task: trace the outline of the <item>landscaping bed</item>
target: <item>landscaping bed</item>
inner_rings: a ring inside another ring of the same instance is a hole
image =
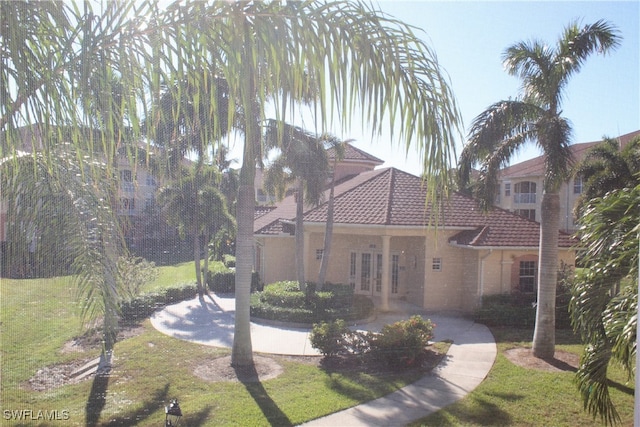
[[[253,293],[251,297],[251,314],[252,318],[306,325],[310,325],[314,323],[339,319],[349,321],[367,318],[372,315],[374,307],[373,302],[365,296],[354,294],[352,289],[347,285],[326,284],[321,291],[316,291],[314,284],[308,284],[305,292],[300,290],[297,282],[289,281],[283,281],[265,286],[263,291]]]

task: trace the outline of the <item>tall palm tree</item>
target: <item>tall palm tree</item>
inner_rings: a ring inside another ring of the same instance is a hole
[[[508,72],[522,79],[522,94],[518,99],[496,102],[476,117],[472,123],[467,144],[464,148],[459,161],[459,180],[463,188],[468,187],[472,167],[477,163],[483,164],[475,192],[487,209],[492,205],[498,188],[498,175],[500,170],[523,145],[533,143],[541,149],[545,157],[545,173],[541,205],[540,240],[536,319],[533,342],[533,355],[540,358],[552,358],[555,351],[555,297],[557,284],[559,216],[560,209],[559,190],[561,184],[567,179],[572,161],[569,146],[571,139],[571,124],[562,114],[561,105],[569,79],[580,70],[587,57],[594,53],[607,53],[618,46],[620,38],[615,27],[604,21],[580,27],[575,23],[568,25],[554,47],[540,41],[519,42],[507,48],[503,55],[504,64]]]
[[[178,196],[170,191],[180,188],[191,193],[187,196],[189,204],[179,206],[180,217],[170,216],[175,224],[188,223],[189,233],[193,238],[194,260],[198,293],[203,296],[205,289],[203,284],[200,257],[203,247],[208,248],[208,226],[215,219],[195,211],[203,209],[218,211],[212,206],[220,203],[219,197],[209,200],[200,199],[207,196],[213,197],[214,189],[211,185],[217,182],[212,171],[205,171],[205,162],[209,148],[219,143],[229,132],[228,120],[229,94],[225,80],[216,76],[216,72],[205,68],[200,70],[190,70],[187,76],[171,80],[171,84],[166,85],[158,100],[154,103],[147,126],[155,127],[149,132],[154,138],[154,142],[165,150],[167,162],[164,166],[170,179],[181,181],[185,156],[192,152],[196,154],[194,169],[187,174],[192,174],[186,182],[180,182],[177,187],[167,187],[160,195],[174,194],[165,201],[169,206]],[[208,266],[208,249],[205,254],[205,271]],[[224,212],[218,212],[218,215],[227,215],[226,208]],[[189,213],[189,208],[195,212]],[[217,188],[214,194],[218,195]]]
[[[335,179],[335,173],[338,162],[344,158],[345,150],[345,144],[350,141],[340,141],[334,137],[325,137],[324,139],[330,144],[329,149],[333,149],[333,164],[331,170],[331,179],[328,199],[327,204],[327,218],[325,228],[322,257],[318,277],[318,287],[321,289],[324,285],[331,252],[334,220],[334,201]]]
[[[268,193],[273,193],[281,200],[284,196],[289,183],[295,182],[296,214],[295,240],[296,252],[296,266],[298,285],[303,292],[306,288],[306,283],[304,267],[304,233],[303,224],[304,204],[311,205],[318,205],[321,201],[329,173],[329,165],[326,150],[320,138],[299,127],[285,124],[281,130],[276,121],[269,121],[266,128],[266,147],[281,148],[279,154],[271,163],[266,172],[264,185]]]
[[[580,219],[583,208],[591,199],[604,196],[607,192],[618,189],[635,187],[640,181],[640,143],[640,137],[636,137],[622,148],[618,139],[606,138],[586,153],[585,157],[577,166],[574,174],[583,180],[583,191],[575,209],[576,217]]]
[[[618,362],[632,379],[635,367],[637,337],[638,291],[638,253],[640,186],[614,190],[602,196],[589,200],[584,207],[580,228],[577,234],[585,250],[582,256],[583,268],[574,281],[570,306],[570,312],[574,329],[581,334],[585,347],[576,376],[577,384],[586,410],[609,425],[620,420],[609,392],[608,368],[612,360]]]
[[[158,1],[104,2],[104,9],[97,14],[89,1],[75,7],[62,3],[35,2],[1,3],[2,28],[0,35],[3,47],[0,86],[0,130],[10,135],[0,142],[3,148],[14,149],[20,137],[15,130],[24,124],[66,124],[71,130],[69,140],[90,155],[93,147],[104,146],[112,151],[117,142],[112,132],[99,139],[83,139],[80,130],[89,125],[85,107],[92,94],[89,77],[97,71],[102,78],[118,74],[128,113],[127,120],[134,137],[143,133],[139,117],[148,118],[149,97],[157,98],[167,77],[182,74],[187,70],[217,69],[228,84],[231,105],[227,127],[237,119],[244,137],[237,206],[236,318],[232,359],[234,366],[253,364],[249,324],[249,297],[252,268],[255,167],[261,155],[261,130],[267,101],[271,99],[277,121],[296,111],[298,102],[308,97],[312,87],[319,96],[312,101],[322,132],[327,130],[332,119],[339,120],[345,129],[351,126],[355,113],[376,133],[381,133],[389,123],[403,123],[394,137],[404,139],[406,149],[413,148],[424,154],[425,175],[428,180],[446,173],[454,146],[454,131],[458,130],[459,114],[446,78],[433,53],[417,36],[418,30],[384,14],[363,1],[249,2],[175,2],[161,10]],[[106,110],[103,122],[108,130],[121,120],[119,111]],[[192,81],[203,89],[208,81],[194,77]],[[147,137],[154,139],[153,130]]]

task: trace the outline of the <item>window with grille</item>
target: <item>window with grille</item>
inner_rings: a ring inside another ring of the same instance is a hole
[[[520,290],[523,292],[531,293],[535,292],[536,284],[536,261],[520,261],[519,282]]]
[[[399,255],[392,255],[391,278],[391,290],[392,294],[397,294],[398,292],[399,276]]]

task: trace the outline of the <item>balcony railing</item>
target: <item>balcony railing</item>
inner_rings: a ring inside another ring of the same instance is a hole
[[[519,204],[535,204],[536,202],[536,194],[534,193],[514,193],[513,197],[514,203]]]

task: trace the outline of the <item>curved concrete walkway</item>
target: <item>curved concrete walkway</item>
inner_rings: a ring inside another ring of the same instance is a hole
[[[459,400],[480,384],[489,372],[495,360],[497,351],[494,339],[487,327],[458,316],[427,312],[407,303],[396,303],[390,312],[379,314],[373,321],[351,326],[356,329],[374,331],[379,331],[383,325],[406,319],[413,314],[420,314],[436,323],[434,341],[449,339],[453,342],[444,360],[427,375],[406,387],[378,399],[308,422],[304,426],[401,426],[426,416]],[[213,294],[209,297],[196,298],[166,307],[151,317],[151,322],[156,329],[170,336],[205,345],[231,348],[233,340],[235,301],[234,297],[221,297]],[[254,352],[289,355],[320,355],[309,343],[309,329],[272,326],[251,322],[252,345]]]

